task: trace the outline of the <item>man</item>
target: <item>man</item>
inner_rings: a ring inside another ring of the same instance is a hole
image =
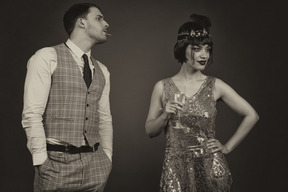
[[[91,57],[91,48],[96,44],[100,44],[106,42],[108,24],[104,19],[99,7],[94,4],[86,3],[74,4],[64,15],[64,27],[70,38],[65,43],[38,50],[28,61],[24,93],[24,105],[22,123],[27,135],[27,145],[32,155],[35,168],[34,191],[98,191],[103,191],[112,166],[112,142],[113,134],[109,100],[110,84],[110,76],[106,67]]]

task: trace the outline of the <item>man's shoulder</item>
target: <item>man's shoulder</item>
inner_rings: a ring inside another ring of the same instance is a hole
[[[63,44],[65,43],[62,43],[58,44],[49,46],[43,47],[37,50],[36,53],[39,52],[39,53],[52,51],[55,52],[55,48],[57,48],[65,45]]]
[[[44,54],[48,52],[53,52],[53,54],[56,50],[54,49],[58,47],[64,46],[64,43],[62,43],[58,44],[49,46],[43,47],[37,50],[36,53],[41,54],[43,54],[44,52]]]
[[[50,47],[55,49],[56,48],[65,47],[65,44],[64,43],[60,43],[52,46]]]
[[[103,69],[108,71],[108,70],[106,66],[107,65],[105,65],[99,61],[93,58],[92,57],[93,61],[94,64],[98,64],[101,69],[103,70]]]
[[[57,49],[62,49],[60,48],[65,47],[65,44],[63,43],[58,44],[54,45],[41,48],[37,50],[36,51],[34,55],[34,56],[47,57],[47,56],[49,57],[53,56],[51,57],[57,56]]]
[[[50,58],[52,55],[52,57],[56,55],[56,52],[54,48],[52,47],[44,47],[42,48],[41,48],[37,50],[36,51],[32,57],[48,58]]]

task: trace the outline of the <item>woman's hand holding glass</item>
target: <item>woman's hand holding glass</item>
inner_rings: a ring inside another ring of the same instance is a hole
[[[167,115],[167,119],[172,117],[175,121],[175,125],[174,128],[182,128],[182,126],[180,126],[179,117],[180,119],[180,113],[182,110],[183,105],[185,102],[185,95],[182,93],[176,93],[174,96],[174,100],[169,100],[166,104],[164,109],[164,113],[168,114]]]
[[[176,112],[177,118],[175,120],[175,124],[174,128],[183,128],[183,127],[180,122],[180,114],[182,110],[182,108],[185,103],[185,93],[183,92],[177,92],[179,93],[175,93],[174,96],[174,102],[176,102],[180,103],[181,107],[181,110],[177,110]]]
[[[182,111],[182,103],[178,101],[173,100],[169,100],[166,104],[164,109],[164,113],[168,114],[167,115],[167,119],[170,118],[171,118],[172,114],[176,115],[177,113],[177,111]]]

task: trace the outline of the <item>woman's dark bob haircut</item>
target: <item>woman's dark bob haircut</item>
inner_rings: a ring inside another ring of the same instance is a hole
[[[184,23],[179,29],[178,32],[178,38],[176,43],[174,47],[174,55],[177,60],[182,64],[187,61],[186,55],[186,51],[187,47],[189,44],[194,45],[202,45],[206,44],[211,46],[210,54],[210,58],[209,59],[208,64],[212,63],[212,52],[213,54],[212,47],[213,43],[210,35],[210,31],[211,23],[209,18],[205,16],[196,14],[192,14],[190,17],[192,21]],[[202,35],[192,35],[191,37],[191,32],[198,32],[199,31]],[[180,38],[183,34],[187,34],[185,38]],[[205,35],[203,35],[203,32],[204,32]]]

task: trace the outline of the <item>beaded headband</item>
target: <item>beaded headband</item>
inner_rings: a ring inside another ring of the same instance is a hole
[[[191,30],[191,32],[189,33],[182,33],[178,34],[177,39],[177,40],[181,40],[185,39],[192,40],[194,38],[202,37],[211,38],[211,36],[204,27],[203,30],[195,30],[197,31]]]

